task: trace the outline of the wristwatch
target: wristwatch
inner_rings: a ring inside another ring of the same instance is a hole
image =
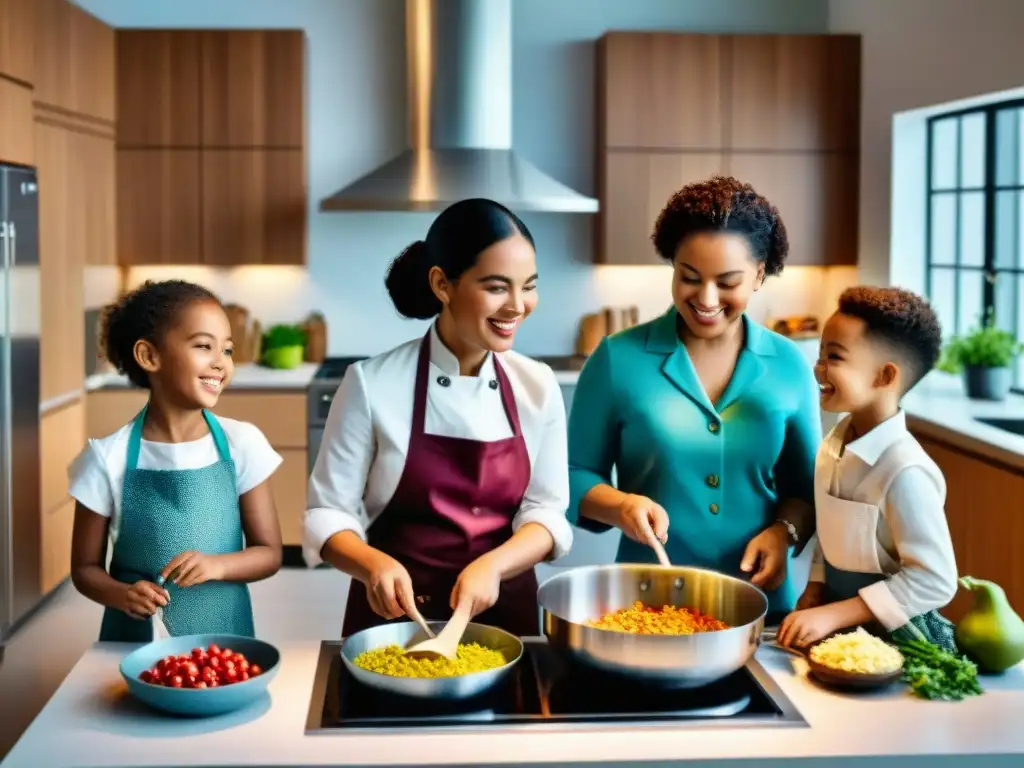
[[[786,519],[779,518],[775,522],[782,524],[787,530],[790,540],[791,546],[795,546],[799,544],[799,537],[797,529],[795,525]]]

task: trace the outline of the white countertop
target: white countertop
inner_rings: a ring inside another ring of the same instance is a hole
[[[561,385],[575,386],[577,384],[580,373],[579,371],[566,371],[554,370],[556,380]]]
[[[976,421],[978,417],[987,418],[1024,419],[1024,396],[1012,394],[1002,402],[975,401],[965,396],[961,377],[934,371],[904,398],[903,406],[913,429],[923,435],[948,442],[958,447],[1024,470],[1024,436]]]
[[[250,363],[237,365],[227,391],[234,389],[296,389],[300,390],[308,388],[320,363],[304,363],[295,369],[285,370],[273,369]],[[95,374],[87,378],[85,384],[85,391],[107,388],[127,388],[131,386],[127,377],[115,372]]]
[[[154,714],[128,697],[117,663],[133,646],[98,643],[86,653],[4,761],[3,768],[74,768],[116,766],[258,765],[262,766],[503,765],[595,763],[625,767],[656,762],[724,766],[755,758],[757,765],[837,766],[836,758],[869,758],[871,766],[1019,766],[1024,764],[1024,729],[1019,725],[1024,706],[1024,668],[984,681],[986,694],[958,703],[929,702],[913,698],[901,684],[882,692],[843,695],[826,691],[805,677],[805,662],[765,646],[757,657],[807,721],[808,727],[732,728],[723,725],[706,729],[612,725],[600,730],[531,731],[528,726],[493,731],[440,734],[304,734],[319,646],[318,641],[282,643],[282,667],[269,688],[269,700],[243,712],[205,720],[174,719]]]

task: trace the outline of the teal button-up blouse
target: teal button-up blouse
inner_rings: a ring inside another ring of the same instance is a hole
[[[607,530],[601,524],[579,517],[580,501],[597,484],[610,484],[614,466],[619,490],[649,497],[666,508],[670,521],[667,551],[674,564],[705,567],[741,577],[740,560],[749,541],[774,521],[779,499],[796,498],[813,505],[814,459],[821,437],[818,389],[811,367],[794,343],[743,316],[745,340],[731,378],[716,407],[709,401],[685,348],[676,335],[676,311],[673,306],[665,315],[604,339],[584,366],[577,383],[568,428],[571,498],[569,520],[592,530]],[[652,550],[623,536],[616,559],[621,562],[656,562]],[[793,610],[796,596],[789,580],[769,596],[772,612]]]

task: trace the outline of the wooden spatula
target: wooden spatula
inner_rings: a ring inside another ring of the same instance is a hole
[[[439,658],[454,659],[457,653],[457,649],[471,618],[471,606],[467,603],[461,603],[449,621],[436,637],[417,644],[407,649],[405,653],[415,658],[435,659]]]

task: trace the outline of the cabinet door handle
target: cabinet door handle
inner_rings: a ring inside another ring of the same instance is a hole
[[[8,223],[5,221],[0,221],[0,263],[5,267],[10,266],[10,254],[8,232]]]

